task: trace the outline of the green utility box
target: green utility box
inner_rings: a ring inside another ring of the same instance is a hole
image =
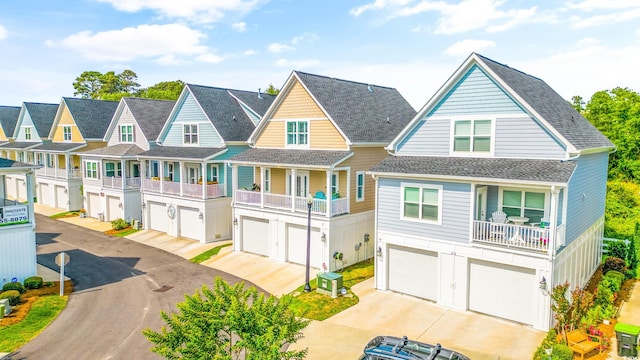
[[[637,357],[638,336],[640,333],[640,327],[638,326],[622,323],[617,323],[614,329],[615,329],[617,342],[617,353],[619,356],[632,357]]]
[[[343,275],[332,272],[325,273],[317,273],[317,292],[334,297],[337,297],[338,292],[343,286]]]

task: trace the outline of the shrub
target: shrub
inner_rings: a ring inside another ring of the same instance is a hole
[[[605,278],[609,278],[613,281],[615,282],[615,292],[619,291],[625,278],[625,275],[618,271],[614,270],[609,270],[611,271],[606,272],[604,276]]]
[[[19,304],[21,300],[21,296],[19,291],[15,290],[9,290],[1,293],[0,294],[0,299],[8,299],[11,306],[15,306]]]
[[[550,329],[547,335],[535,352],[532,360],[547,360],[548,356],[546,353],[546,349],[552,349],[554,345],[558,343],[557,340],[558,337],[555,329]]]
[[[556,360],[573,360],[573,351],[567,345],[563,344],[555,344],[553,347],[551,359]]]
[[[121,230],[126,228],[127,226],[128,228],[128,224],[124,219],[120,218],[119,218],[112,221],[111,222],[113,231],[114,230]]]
[[[628,247],[624,241],[622,240],[615,240],[617,241],[612,241],[608,242],[607,249],[607,256],[610,257],[616,257],[622,259],[626,259],[628,254]]]
[[[25,288],[21,282],[11,282],[4,284],[2,290],[4,291],[15,290],[19,292],[21,294],[25,292]]]
[[[603,265],[602,272],[606,274],[608,271],[613,270],[620,271],[618,272],[624,273],[624,272],[626,268],[626,263],[624,259],[616,257],[607,257]]]
[[[43,285],[43,278],[38,276],[31,276],[33,277],[26,278],[24,281],[24,285],[26,289],[37,289],[42,287]]]

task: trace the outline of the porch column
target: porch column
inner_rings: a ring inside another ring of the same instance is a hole
[[[331,217],[331,209],[333,197],[332,186],[332,172],[333,171],[330,170],[326,171],[326,201],[326,215],[327,217]]]
[[[346,193],[347,198],[346,207],[347,213],[350,213],[350,207],[351,199],[350,195],[351,185],[351,168],[350,168],[348,169],[347,170],[347,195]],[[355,185],[357,186],[357,182]],[[363,185],[364,187],[364,182]]]
[[[33,169],[25,174],[25,178],[26,192],[28,208],[29,216],[29,220],[35,232],[36,225],[34,210],[34,197],[33,188],[34,178],[34,174]]]
[[[233,203],[237,202],[236,201],[237,192],[238,184],[238,165],[236,164],[230,164],[232,175],[231,179],[232,181],[232,195]]]
[[[203,162],[201,165],[202,173],[202,197],[203,199],[207,199],[207,188],[208,178],[206,170],[207,164]]]
[[[126,163],[124,159],[122,159],[120,160],[121,166],[121,187],[123,190],[126,189],[127,175],[126,169],[125,165]]]
[[[295,213],[296,207],[296,203],[297,185],[296,170],[294,167],[291,171],[291,187],[292,207],[291,211]]]
[[[262,166],[259,167],[260,173],[260,207],[263,208],[264,208],[264,196],[265,176],[265,168]]]
[[[70,178],[70,161],[69,154],[67,153],[64,154],[65,158],[65,174],[66,174],[65,178],[68,179]]]
[[[138,158],[139,163],[140,177],[141,186],[141,190],[142,192],[145,188],[144,184],[146,180],[147,174],[147,168],[146,168],[148,164],[147,160],[141,160]]]
[[[54,177],[57,178],[58,178],[59,172],[58,174],[59,164],[59,159],[58,154],[55,154],[54,157]]]
[[[550,203],[549,226],[549,230],[553,239],[552,243],[550,245],[550,250],[552,254],[555,250],[559,247],[558,241],[557,230],[557,222],[558,202],[559,190],[557,190],[555,186],[552,186],[551,189]]]
[[[156,160],[159,164],[159,171],[158,176],[160,183],[160,193],[164,193],[164,175],[163,177],[164,171],[164,165],[165,161],[160,161]]]
[[[179,184],[180,192],[179,190],[180,196],[183,196],[183,185],[185,181],[185,176],[184,178],[183,174],[187,174],[187,178],[186,181],[188,181],[188,172],[186,169],[184,162],[180,161],[179,163],[180,179]],[[174,174],[173,178],[175,183],[175,167],[174,170]]]

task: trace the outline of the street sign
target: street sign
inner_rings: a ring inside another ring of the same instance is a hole
[[[63,265],[63,261],[64,261],[64,265],[66,265],[68,264],[70,259],[69,255],[63,252],[62,252],[56,256],[55,261],[56,265],[61,266]]]

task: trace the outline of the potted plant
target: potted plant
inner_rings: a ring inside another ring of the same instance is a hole
[[[87,213],[85,209],[83,208],[79,210],[79,214],[80,218],[85,218],[87,217]]]

